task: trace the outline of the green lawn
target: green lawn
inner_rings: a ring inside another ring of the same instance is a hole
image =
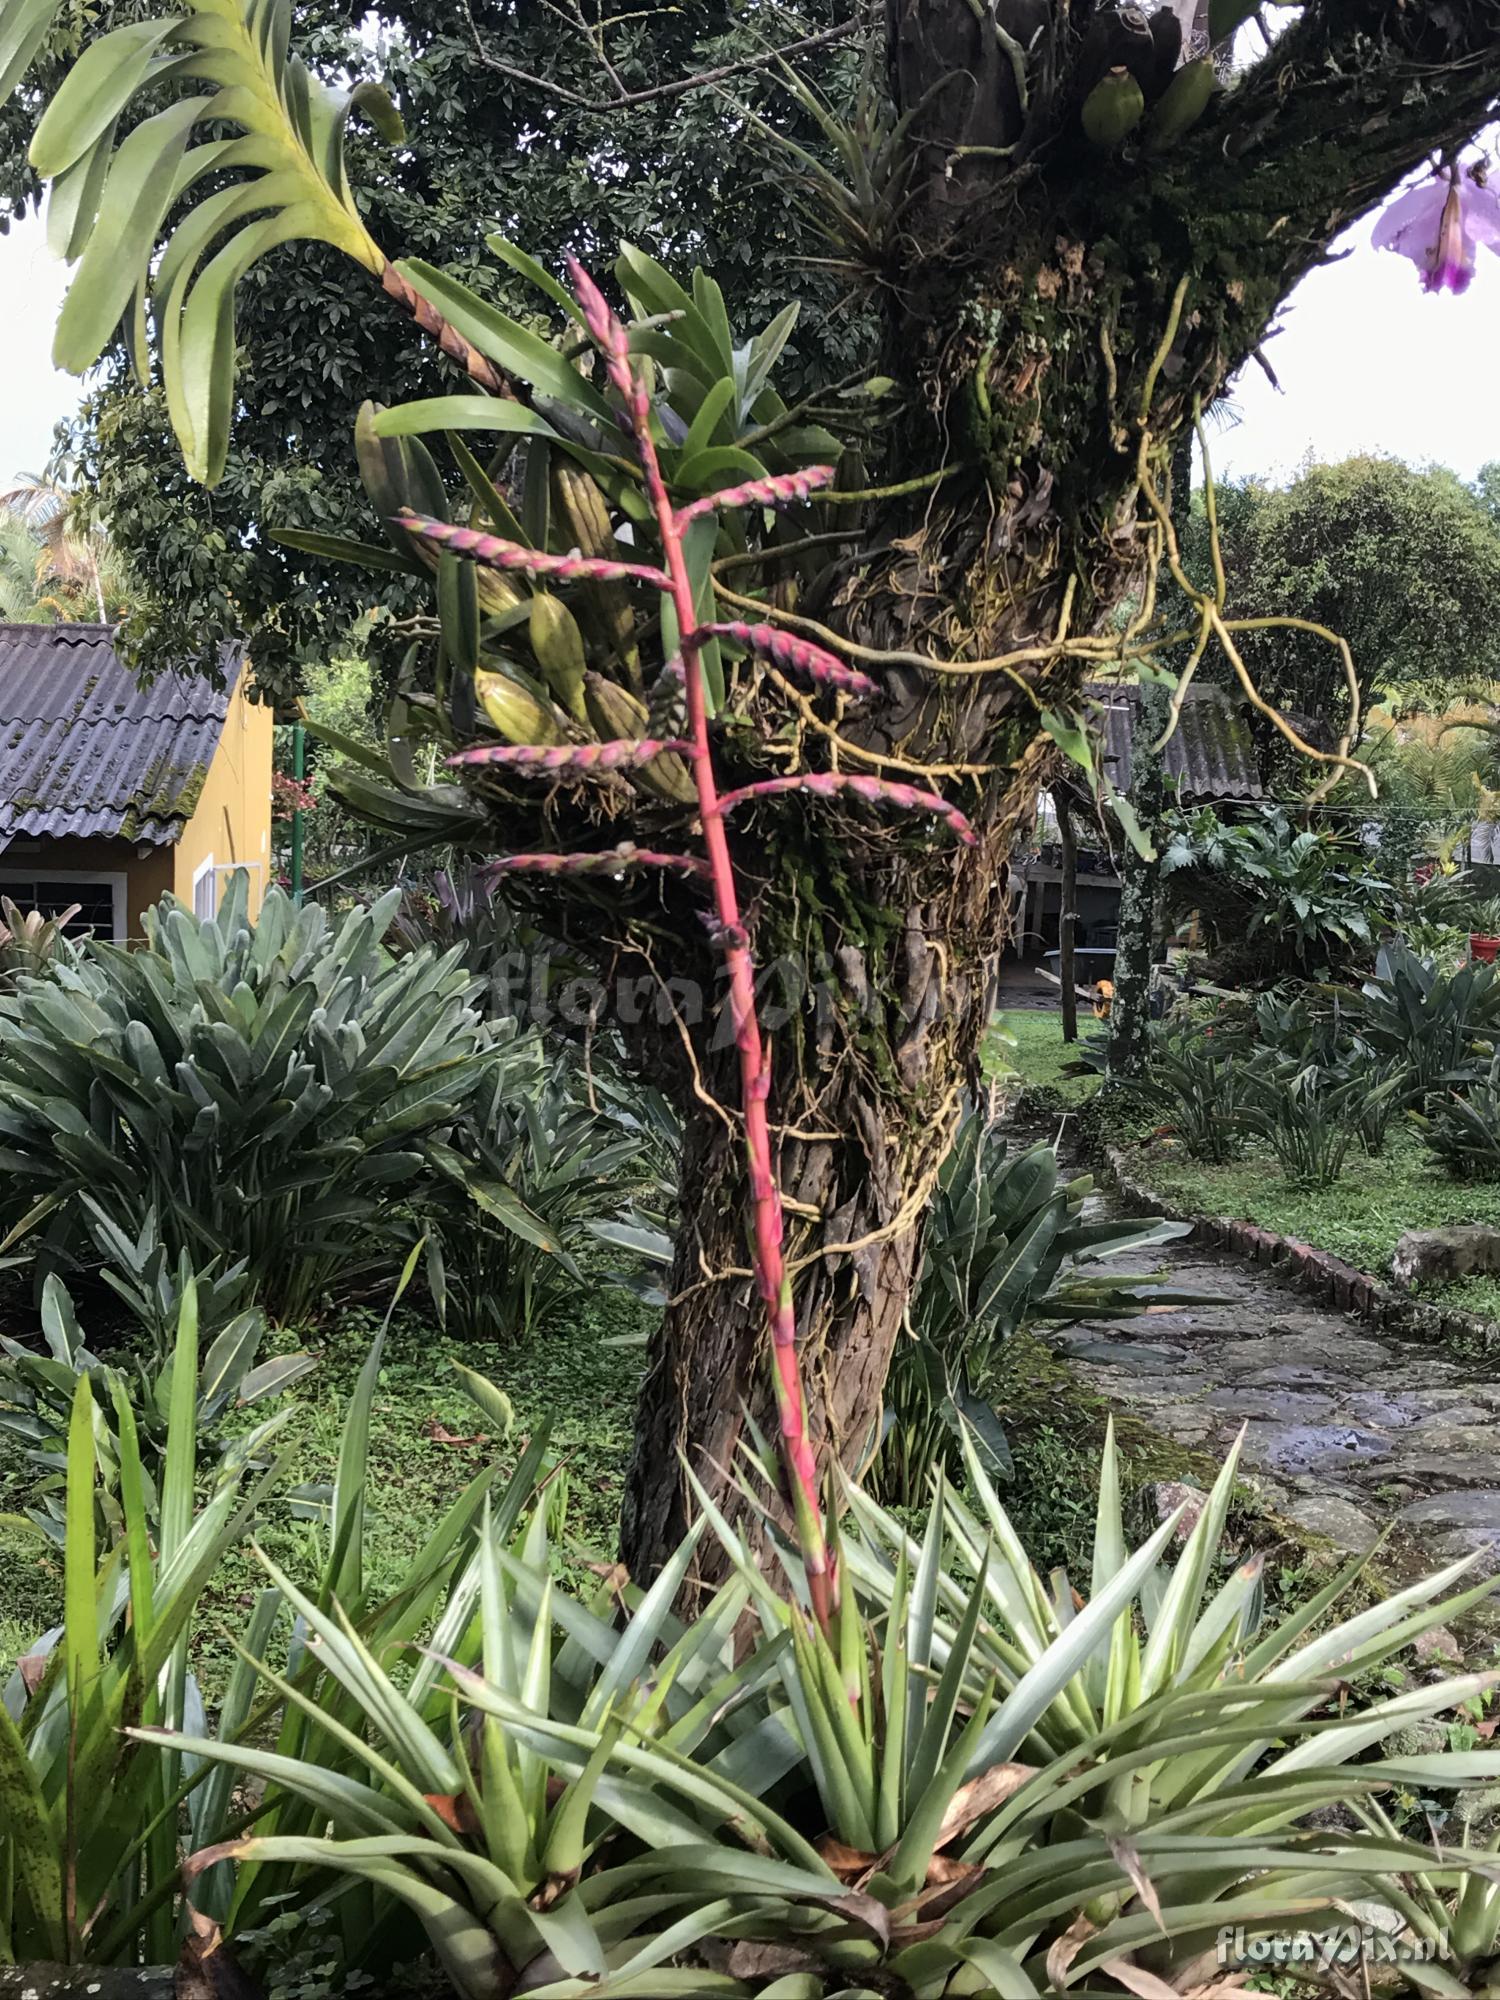
[[[1100,1079],[1097,1072],[1090,1070],[1078,1075],[1064,1073],[1080,1061],[1080,1049],[1099,1027],[1085,1009],[1080,1011],[1080,1042],[1070,1045],[1063,1041],[1061,1011],[1030,1009],[999,1013],[996,1023],[1015,1038],[1016,1048],[1005,1052],[1029,1090],[1051,1094],[1071,1106],[1083,1103],[1096,1092]]]
[[[1374,1158],[1352,1149],[1339,1182],[1324,1190],[1305,1190],[1288,1185],[1271,1155],[1250,1147],[1241,1158],[1219,1166],[1197,1161],[1168,1139],[1149,1143],[1134,1154],[1143,1180],[1155,1191],[1199,1212],[1228,1216],[1307,1241],[1370,1273],[1388,1275],[1391,1254],[1405,1230],[1475,1222],[1500,1227],[1500,1183],[1459,1182],[1434,1168],[1430,1155],[1414,1134],[1392,1132],[1384,1152]],[[1474,1278],[1443,1289],[1443,1301],[1472,1311],[1500,1313],[1500,1286],[1492,1279]]]

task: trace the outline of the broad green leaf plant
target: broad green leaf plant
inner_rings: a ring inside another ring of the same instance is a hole
[[[400,1255],[416,1232],[393,1207],[420,1184],[429,1141],[450,1130],[495,1061],[456,950],[439,957],[429,948],[393,961],[381,942],[399,899],[396,890],[333,927],[323,909],[270,891],[253,926],[247,918],[247,875],[237,871],[215,917],[202,921],[170,897],[148,916],[146,948],[134,951],[95,942],[79,960],[0,999],[0,1202],[15,1239],[58,1256],[97,1240],[101,1215],[117,1234],[110,1260],[132,1265],[149,1215],[171,1259],[246,1263],[260,1306],[274,1317],[304,1316],[331,1286]]]

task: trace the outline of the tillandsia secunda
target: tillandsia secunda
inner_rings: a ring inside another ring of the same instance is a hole
[[[785,1255],[783,1210],[774,1168],[769,1119],[770,1067],[756,1008],[753,962],[724,824],[727,809],[795,790],[819,799],[847,795],[943,818],[961,840],[972,845],[977,837],[962,814],[934,793],[867,777],[815,772],[770,780],[720,795],[712,747],[702,647],[725,638],[805,680],[853,699],[874,689],[874,682],[825,650],[767,623],[722,622],[700,625],[683,544],[685,528],[712,507],[783,506],[804,500],[834,477],[827,467],[749,482],[677,508],[667,492],[652,436],[650,392],[631,364],[628,333],[581,265],[570,259],[569,274],[590,335],[602,354],[638,456],[662,548],[663,567],[580,556],[561,557],[403,510],[401,527],[487,565],[555,578],[636,582],[669,593],[682,641],[661,676],[685,701],[686,723],[682,735],[579,746],[557,744],[469,750],[449,760],[456,765],[493,765],[539,774],[604,772],[627,768],[670,751],[682,754],[692,776],[704,851],[702,857],[638,849],[628,842],[601,854],[511,855],[489,864],[495,875],[520,871],[566,877],[655,867],[707,882],[713,899],[710,929],[726,966],[730,1015],[736,1042],[748,1177],[753,1266],[770,1336],[773,1386],[788,1492],[813,1615],[826,1632],[838,1600],[838,1579],[825,1528],[798,1346],[791,1277]]]
[[[1392,202],[1380,216],[1372,236],[1373,247],[1402,254],[1418,267],[1424,290],[1463,293],[1473,279],[1477,247],[1481,244],[1500,255],[1500,195],[1488,185],[1482,163],[1472,162],[1462,168],[1455,162],[1434,168],[1425,179]]]

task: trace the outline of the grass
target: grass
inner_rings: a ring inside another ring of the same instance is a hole
[[[371,1425],[367,1560],[373,1585],[396,1578],[441,1512],[494,1454],[508,1467],[537,1425],[550,1418],[552,1445],[565,1464],[558,1486],[566,1495],[564,1571],[600,1554],[612,1560],[641,1364],[641,1349],[607,1345],[608,1340],[649,1330],[651,1311],[621,1290],[594,1286],[580,1292],[575,1314],[523,1348],[459,1341],[440,1334],[421,1309],[397,1313],[391,1328]],[[331,1482],[347,1398],[380,1322],[374,1313],[350,1309],[333,1326],[302,1340],[319,1354],[320,1368],[293,1393],[301,1408],[289,1431],[290,1462],[282,1487]],[[17,1517],[33,1485],[28,1467],[14,1463],[0,1473],[0,1684],[20,1652],[61,1615],[61,1563]],[[201,1601],[194,1664],[209,1702],[220,1692],[234,1658],[227,1634],[238,1627],[264,1578],[252,1554],[244,1547],[227,1557]],[[257,1518],[257,1540],[300,1583],[314,1579],[323,1553],[320,1531],[273,1497]],[[516,1408],[512,1440],[480,1439],[492,1428],[458,1386],[451,1359],[482,1373],[504,1390]]]
[[[1061,1012],[1048,1009],[1030,1009],[1000,1014],[999,1025],[1015,1040],[1015,1048],[1004,1052],[1022,1080],[1027,1094],[1043,1095],[1066,1107],[1077,1107],[1095,1094],[1101,1080],[1098,1073],[1090,1070],[1080,1075],[1066,1074],[1068,1067],[1079,1062],[1082,1047],[1097,1025],[1085,1015],[1080,1021],[1080,1041],[1071,1045],[1063,1041]]]
[[[1143,1179],[1157,1192],[1194,1210],[1233,1218],[1309,1242],[1372,1274],[1387,1275],[1395,1245],[1406,1231],[1475,1223],[1500,1227],[1500,1184],[1455,1181],[1434,1166],[1430,1154],[1413,1133],[1393,1131],[1382,1154],[1372,1157],[1352,1149],[1338,1182],[1325,1189],[1305,1189],[1290,1185],[1269,1153],[1251,1145],[1241,1157],[1219,1166],[1197,1160],[1167,1139],[1139,1148],[1136,1157]],[[1500,1316],[1500,1283],[1491,1278],[1470,1278],[1440,1289],[1443,1303]]]

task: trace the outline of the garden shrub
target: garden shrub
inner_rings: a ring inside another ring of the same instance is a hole
[[[592,1096],[576,1059],[550,1051],[535,1033],[506,1039],[501,1059],[445,1140],[431,1144],[428,1154],[440,1173],[427,1201],[430,1281],[442,1318],[469,1339],[520,1339],[545,1327],[588,1281],[577,1259],[626,1222],[636,1203],[664,1207],[675,1185],[675,1153],[630,1105],[644,1105],[651,1094],[622,1088],[618,1078],[595,1074]]]
[[[932,1473],[939,1464],[953,1462],[966,1424],[992,1473],[1009,1476],[1011,1454],[992,1405],[1005,1344],[1022,1326],[1039,1321],[1126,1319],[1144,1312],[1150,1304],[1198,1296],[1168,1292],[1148,1276],[1097,1268],[1099,1261],[1161,1244],[1187,1233],[1183,1226],[1151,1219],[1084,1218],[1092,1177],[1062,1180],[1056,1150],[1041,1144],[1008,1158],[1005,1140],[978,1108],[967,1109],[930,1206],[908,1324],[892,1358],[881,1437],[870,1470],[870,1487],[891,1505],[922,1506],[928,1498]]]
[[[1468,963],[1446,973],[1395,938],[1381,948],[1374,973],[1358,990],[1338,989],[1338,997],[1357,1035],[1377,1056],[1404,1062],[1409,1074],[1411,1097],[1420,1106],[1434,1088],[1470,1067],[1477,1047],[1486,1047],[1500,1024],[1500,983],[1495,965]]]
[[[138,1239],[151,1213],[170,1259],[245,1261],[255,1299],[274,1317],[303,1316],[331,1286],[383,1270],[418,1231],[402,1207],[433,1176],[429,1150],[473,1101],[494,1064],[458,955],[421,948],[396,961],[380,945],[399,898],[394,892],[332,929],[323,911],[270,891],[256,925],[247,920],[247,877],[233,876],[217,916],[202,921],[170,896],[148,915],[146,948],[132,952],[102,943],[0,1001],[0,1169],[12,1223],[26,1211],[45,1260],[57,1263],[83,1255],[89,1217],[84,1197],[125,1236]]]
[[[1220,1050],[1209,1031],[1187,1027],[1153,1037],[1149,1081],[1164,1102],[1167,1118],[1189,1154],[1216,1164],[1230,1159],[1242,1148],[1245,1129],[1240,1114],[1244,1091],[1244,1063],[1229,1049]]]
[[[1489,1872],[1484,1854],[1437,1853],[1384,1820],[1378,1797],[1395,1786],[1440,1795],[1495,1782],[1500,1753],[1488,1748],[1404,1751],[1412,1724],[1453,1711],[1487,1683],[1475,1674],[1405,1688],[1391,1664],[1417,1636],[1493,1593],[1494,1580],[1462,1588],[1463,1563],[1371,1607],[1358,1591],[1361,1557],[1300,1608],[1268,1619],[1259,1559],[1221,1562],[1236,1465],[1231,1457],[1186,1539],[1175,1515],[1132,1552],[1126,1543],[1113,1441],[1104,1449],[1088,1595],[1037,1574],[969,1443],[964,1499],[940,1485],[927,1529],[918,1536],[853,1487],[839,1543],[844,1591],[827,1636],[807,1614],[801,1563],[767,1522],[788,1571],[784,1596],[756,1551],[716,1515],[699,1521],[648,1592],[605,1577],[588,1601],[557,1585],[544,1509],[522,1524],[468,1508],[475,1536],[449,1538],[444,1584],[424,1601],[436,1632],[411,1671],[394,1666],[389,1613],[378,1629],[265,1562],[269,1587],[314,1641],[277,1749],[149,1729],[136,1736],[264,1787],[261,1828],[209,1846],[188,1864],[189,1885],[228,1861],[241,1870],[236,1920],[259,1927],[270,1910],[344,1908],[343,1951],[366,1964],[403,1958],[419,1925],[462,2000],[716,1993],[795,2000],[872,1991],[1035,2000],[1069,1982],[1097,1995],[1177,1991],[1207,1936],[1337,1926],[1350,1899],[1438,1924],[1456,1888]],[[673,1606],[703,1534],[718,1534],[733,1559],[729,1579],[686,1615]],[[1476,1961],[1493,1951],[1493,1926],[1470,1931]],[[286,1675],[267,1668],[262,1692],[275,1703]]]
[[[1445,1092],[1435,1090],[1428,1096],[1426,1113],[1414,1114],[1424,1142],[1435,1159],[1456,1179],[1493,1181],[1500,1178],[1500,1054],[1496,1054],[1484,1069],[1453,1080],[1454,1087]]]

